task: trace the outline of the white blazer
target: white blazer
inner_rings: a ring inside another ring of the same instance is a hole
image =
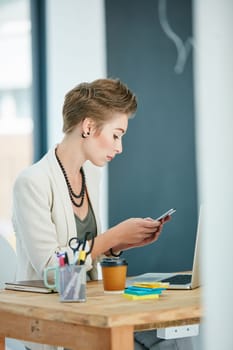
[[[67,251],[69,258],[73,259],[73,253],[68,246],[68,242],[70,238],[77,235],[74,214],[67,187],[63,174],[56,159],[55,152],[55,148],[53,148],[39,161],[28,168],[21,173],[16,180],[13,191],[13,215],[12,219],[16,237],[17,261],[18,259],[16,280],[35,279],[43,279],[43,272],[45,267],[57,264],[57,260],[56,253],[60,251]],[[98,235],[100,232],[100,226],[98,210],[99,204],[99,195],[100,169],[89,162],[85,162],[84,168],[88,193],[96,220]],[[91,279],[97,279],[97,261],[92,261],[91,256],[88,255],[86,264],[87,268],[90,272]]]

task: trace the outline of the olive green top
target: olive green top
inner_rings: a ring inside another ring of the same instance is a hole
[[[87,216],[82,220],[76,215],[75,214],[75,219],[77,231],[77,235],[80,240],[82,240],[83,239],[86,232],[89,232],[93,234],[89,236],[91,237],[95,237],[97,234],[97,227],[95,218],[91,205],[89,204]]]
[[[75,214],[75,219],[77,231],[77,237],[81,240],[83,239],[86,232],[89,232],[93,234],[89,236],[91,237],[95,237],[97,234],[97,227],[95,218],[91,205],[89,204],[87,216],[82,220],[76,215]],[[87,271],[87,281],[91,280],[91,278],[89,274],[89,271]]]

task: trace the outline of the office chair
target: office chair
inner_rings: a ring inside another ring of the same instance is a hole
[[[10,244],[4,237],[0,235],[0,289],[4,289],[6,280],[7,281],[14,281],[15,279],[16,269],[17,263],[16,254],[14,250]],[[25,348],[23,344],[19,341],[15,339],[6,338],[5,344],[6,346],[6,350],[25,350]]]
[[[14,250],[11,246],[9,242],[2,236],[0,234],[0,285],[0,289],[4,289],[6,280],[7,281],[14,281],[15,277],[16,269],[16,263],[17,265],[16,258],[16,254]]]

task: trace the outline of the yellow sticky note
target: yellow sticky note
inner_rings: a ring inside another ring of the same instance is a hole
[[[124,293],[123,296],[131,300],[140,300],[153,299],[157,299],[159,298],[159,294],[152,294],[144,295],[138,296],[140,295],[135,295]]]
[[[167,288],[169,287],[169,283],[159,282],[144,282],[140,283],[133,283],[134,286],[148,288]]]

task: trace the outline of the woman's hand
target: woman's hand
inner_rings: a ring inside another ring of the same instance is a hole
[[[163,226],[164,222],[171,220],[169,216],[164,219],[160,221],[155,220],[151,218],[132,218],[124,221],[115,226],[114,228],[120,236],[120,240],[121,242],[114,247],[114,251],[126,250],[131,248],[144,246],[152,243],[156,241],[159,237],[161,233]]]

